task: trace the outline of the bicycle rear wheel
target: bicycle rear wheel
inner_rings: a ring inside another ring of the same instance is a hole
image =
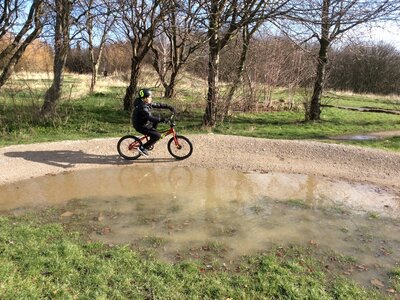
[[[184,136],[178,135],[176,137],[177,143],[175,143],[174,137],[171,138],[168,142],[168,143],[167,147],[170,154],[175,158],[179,160],[182,160],[187,158],[190,157],[193,151],[193,146],[189,139]]]
[[[120,156],[127,160],[134,160],[138,158],[141,154],[137,150],[142,144],[141,140],[137,137],[132,135],[128,135],[121,137],[117,144],[117,149]]]

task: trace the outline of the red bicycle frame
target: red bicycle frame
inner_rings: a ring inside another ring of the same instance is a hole
[[[174,142],[177,148],[180,149],[181,147],[179,144],[178,140],[176,137],[176,132],[173,125],[170,125],[170,128],[165,130],[159,131],[161,135],[161,139],[162,139],[171,134],[173,134]],[[139,147],[138,143],[135,141],[129,145],[129,150],[135,149]],[[147,135],[146,135],[139,137],[139,138],[142,143],[143,144],[149,140],[149,136]]]

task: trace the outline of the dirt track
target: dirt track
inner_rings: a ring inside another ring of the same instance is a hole
[[[135,166],[146,164],[178,165],[205,168],[233,169],[245,171],[299,173],[323,176],[350,181],[371,183],[394,191],[400,195],[400,154],[383,151],[350,146],[330,144],[313,141],[303,141],[273,140],[209,134],[205,135],[188,135],[194,145],[193,155],[189,159],[182,161],[174,161],[166,150],[166,140],[162,140],[151,153],[151,158],[141,158],[132,162],[125,161],[119,157],[116,148],[117,138],[76,141],[69,141],[12,146],[0,148],[0,185],[47,174],[56,174],[66,171],[91,168],[110,167],[131,164]]]

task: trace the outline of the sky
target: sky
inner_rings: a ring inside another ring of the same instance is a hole
[[[388,22],[379,26],[374,26],[371,28],[365,28],[367,27],[357,29],[357,36],[366,41],[380,42],[381,41],[392,44],[395,47],[400,50],[400,25]]]

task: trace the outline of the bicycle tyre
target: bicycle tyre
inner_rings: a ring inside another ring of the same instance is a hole
[[[141,140],[137,137],[132,135],[128,135],[121,137],[117,144],[117,149],[120,156],[127,160],[134,160],[141,156],[141,155],[137,150],[137,148],[141,146],[142,144]]]
[[[180,147],[180,148],[176,147],[173,136],[168,142],[167,147],[170,154],[175,158],[179,160],[182,160],[187,158],[190,157],[193,151],[193,146],[189,139],[184,136],[180,135],[175,136],[178,140]]]

